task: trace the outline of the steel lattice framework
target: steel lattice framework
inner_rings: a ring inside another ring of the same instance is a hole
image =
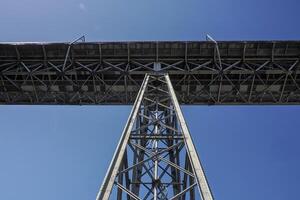
[[[65,43],[30,43],[0,44],[0,104],[132,104],[136,97],[140,86],[146,73],[157,72],[167,72],[170,76],[180,104],[299,104],[300,100],[299,72],[300,42],[292,41],[254,42],[256,41],[234,42],[165,42],[143,42]]]
[[[186,124],[169,77],[167,74],[153,75],[146,75],[143,83],[137,97],[110,166],[96,200],[120,199],[149,200],[147,199],[161,200],[183,200],[188,199],[193,200],[197,199],[208,200],[214,200],[205,176],[204,171],[199,159]],[[194,192],[197,187],[199,189],[199,193]]]
[[[130,115],[110,166],[96,200],[118,199],[153,200],[193,200],[201,198],[203,200],[214,200],[203,169],[181,111],[179,104],[231,105],[236,104],[300,104],[300,80],[299,75],[300,41],[287,41],[257,42],[253,41],[237,42],[175,42],[119,42],[89,43],[76,41],[72,43],[28,43],[0,44],[0,104],[55,104],[62,105],[71,104],[75,105],[134,104]]]

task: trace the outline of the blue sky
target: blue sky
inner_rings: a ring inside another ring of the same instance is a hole
[[[154,0],[150,1],[132,0],[67,0],[63,1],[55,0],[50,1],[36,0],[2,0],[0,6],[0,41],[71,41],[84,34],[88,41],[143,40],[204,40],[207,32],[217,40],[300,40],[299,16],[300,3],[296,0],[257,0],[249,1],[227,0],[189,0],[185,1],[173,0]],[[109,163],[130,110],[128,106],[0,106],[0,199],[13,200],[21,198],[25,200],[77,200],[94,199]],[[216,199],[233,200],[282,200],[299,198],[300,174],[299,146],[300,136],[298,129],[300,106],[186,106],[183,110],[203,162]]]
[[[206,33],[210,34],[219,40],[242,40],[249,39],[254,40],[299,39],[299,27],[297,26],[299,17],[299,0],[254,0],[250,1],[234,0],[154,0],[150,1],[130,0],[50,0],[2,0],[0,8],[1,35],[0,41],[71,41],[80,35],[85,34],[88,41],[109,40],[203,40]]]

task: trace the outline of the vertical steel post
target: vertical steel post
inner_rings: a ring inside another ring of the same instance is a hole
[[[185,138],[185,143],[187,150],[188,155],[194,172],[196,176],[196,180],[200,190],[201,195],[203,200],[213,200],[213,197],[209,186],[202,166],[200,160],[188,129],[176,96],[172,85],[170,79],[168,75],[165,75],[168,87],[175,110],[179,122],[182,129],[182,132]]]
[[[144,80],[133,107],[126,125],[116,150],[109,168],[106,175],[103,183],[97,196],[97,200],[105,200],[109,199],[110,194],[116,177],[121,164],[131,131],[137,116],[140,105],[148,82],[149,77],[147,74]]]
[[[189,132],[168,74],[152,74],[146,75],[133,107],[112,161],[96,199],[97,200],[117,199],[154,200],[185,200],[188,193],[190,200],[200,199],[205,200],[214,200],[210,189],[202,166]],[[198,187],[199,193],[195,194],[195,187]]]

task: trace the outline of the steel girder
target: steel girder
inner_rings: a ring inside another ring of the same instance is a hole
[[[119,200],[124,199],[146,200],[150,199],[159,200],[183,200],[188,199],[193,200],[197,199],[208,200],[214,200],[205,176],[204,171],[199,159],[181,110],[168,74],[152,74],[146,75],[133,107],[110,166],[97,197],[97,200],[102,200],[115,199]]]
[[[208,105],[221,104],[300,104],[300,81],[299,74],[300,42],[292,41],[256,42],[252,41],[242,42],[173,42],[117,42],[95,43],[77,43],[73,44],[59,43],[11,44],[0,44],[0,104],[71,104],[75,105],[88,104],[96,105],[101,104],[133,104],[145,74],[155,72],[163,72],[169,74],[180,104],[204,104]]]

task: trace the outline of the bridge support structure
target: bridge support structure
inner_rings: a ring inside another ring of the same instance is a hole
[[[125,127],[118,145],[97,197],[96,200],[120,199],[135,200],[176,200],[194,200],[198,199],[205,200],[213,200],[213,196],[206,177],[204,171],[181,110],[168,74],[146,74]]]

